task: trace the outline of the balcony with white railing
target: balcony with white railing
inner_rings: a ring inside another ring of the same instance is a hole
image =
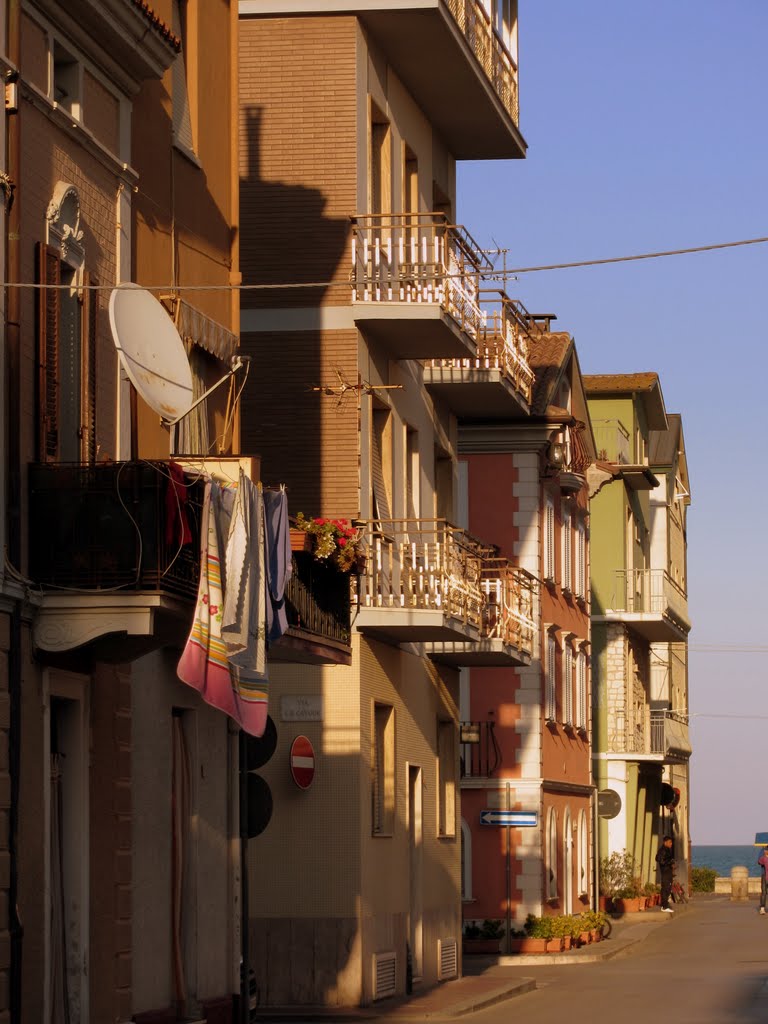
[[[535,630],[534,607],[536,580],[526,571],[514,566],[505,559],[486,554],[482,557],[481,576],[482,611],[480,637],[475,641],[450,641],[428,644],[426,650],[433,660],[459,667],[524,666],[530,663],[533,651]]]
[[[490,269],[487,259],[464,228],[452,225],[441,213],[361,215],[352,218],[351,279],[353,313],[356,324],[368,335],[384,345],[391,359],[423,359],[445,357],[474,357],[484,318],[479,299],[481,273]]]
[[[369,520],[361,526],[367,549],[366,567],[358,579],[357,595],[353,598],[353,622],[360,630],[398,643],[415,642],[477,641],[481,637],[483,600],[482,579],[482,559],[484,548],[464,531],[442,519]]]
[[[452,409],[460,419],[493,419],[528,415],[534,375],[529,363],[530,321],[524,307],[501,292],[484,290],[480,292],[481,318],[477,334],[477,353],[474,358],[429,360],[424,366],[424,382],[430,391]]]
[[[685,640],[690,629],[686,593],[665,570],[644,569],[640,570],[616,570],[614,577],[613,591],[605,602],[596,594],[592,608],[603,608],[602,613],[593,614],[593,622],[622,622],[650,642],[680,642]]]

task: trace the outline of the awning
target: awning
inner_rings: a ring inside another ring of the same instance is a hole
[[[162,297],[170,306],[172,316],[180,335],[185,341],[193,343],[216,357],[226,364],[230,364],[239,346],[238,336],[227,328],[209,317],[182,299],[171,295]]]

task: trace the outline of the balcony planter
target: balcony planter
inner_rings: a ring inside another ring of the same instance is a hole
[[[592,942],[598,942],[602,940],[602,932],[600,928],[591,929]]]
[[[590,944],[593,940],[591,930],[587,930],[580,933],[579,938],[579,945],[584,946]]]
[[[291,549],[294,552],[303,552],[301,551],[311,552],[313,547],[312,537],[304,531],[294,528],[290,528],[289,533],[290,537]]]
[[[546,940],[546,950],[548,953],[553,952],[557,953],[563,951],[564,940],[560,937],[557,937]]]
[[[513,938],[510,942],[510,952],[524,954],[542,954],[546,953],[548,940],[543,938],[537,938],[526,937],[522,938]]]
[[[562,936],[563,950],[567,951],[571,949],[573,942],[573,937],[570,935]]]

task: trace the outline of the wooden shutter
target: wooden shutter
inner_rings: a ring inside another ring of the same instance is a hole
[[[37,335],[38,347],[38,372],[37,407],[38,435],[37,439],[38,459],[42,462],[52,462],[57,460],[59,455],[59,350],[60,328],[60,293],[56,287],[40,289],[38,295]],[[38,284],[57,286],[61,284],[61,265],[57,251],[43,244],[37,244]]]
[[[84,277],[84,287],[83,291],[85,307],[83,321],[83,342],[81,420],[81,456],[84,462],[92,463],[96,461],[97,448],[96,441],[96,425],[97,403],[96,389],[97,369],[97,323],[99,303],[99,292],[88,288],[98,283],[86,273]]]
[[[554,505],[552,497],[547,495],[545,502],[544,558],[544,578],[547,580],[554,580],[555,572],[555,555],[554,551],[555,535]]]

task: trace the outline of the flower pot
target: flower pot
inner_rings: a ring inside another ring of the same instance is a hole
[[[561,952],[563,949],[563,938],[553,938],[546,940],[546,950],[548,953],[553,952]]]
[[[510,952],[514,953],[531,954],[542,954],[547,952],[547,940],[543,938],[537,938],[525,937],[523,938],[515,938],[510,941]]]
[[[563,950],[567,951],[571,949],[573,942],[572,936],[564,936],[562,940],[563,944]]]
[[[586,930],[579,935],[579,941],[581,945],[588,945],[592,940],[592,934],[590,930]]]
[[[289,533],[292,552],[308,551],[312,551],[312,538],[310,534],[300,529],[290,528]]]
[[[613,909],[613,902],[611,898],[606,896],[599,896],[599,910],[604,912],[611,913]]]
[[[469,954],[499,954],[500,939],[476,938],[468,938],[464,937],[462,940],[462,948],[464,953]]]
[[[621,898],[614,901],[615,909],[620,913],[632,913],[640,911],[640,898]]]
[[[599,928],[591,929],[592,942],[597,942],[601,941],[602,937],[602,933]]]

